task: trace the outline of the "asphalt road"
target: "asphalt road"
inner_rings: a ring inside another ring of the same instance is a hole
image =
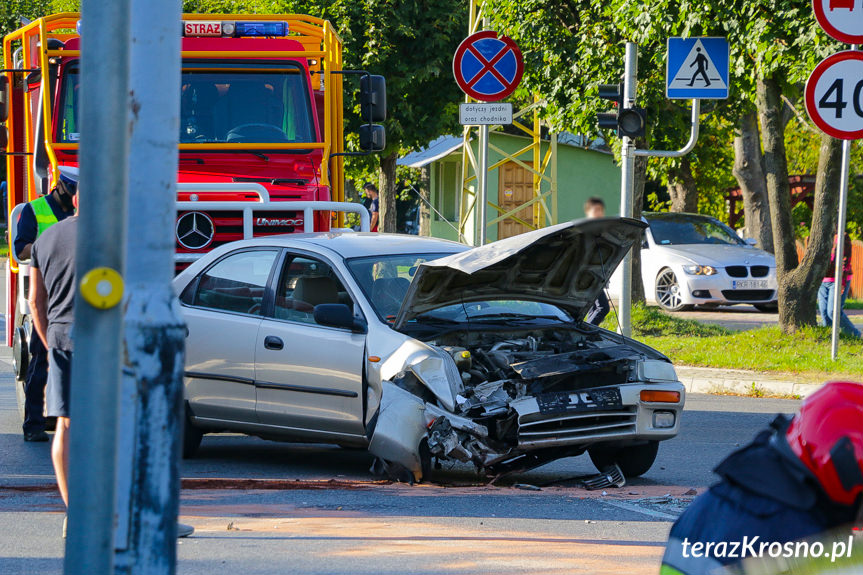
[[[303,573],[393,574],[408,573],[546,573],[655,574],[671,522],[692,498],[712,482],[710,469],[725,455],[749,439],[778,412],[792,413],[799,405],[797,401],[695,395],[689,396],[680,436],[663,444],[656,464],[644,477],[630,480],[624,488],[590,492],[575,486],[571,477],[595,471],[586,456],[565,459],[490,485],[465,468],[443,469],[438,476],[443,484],[402,485],[380,480],[367,472],[372,460],[366,453],[325,446],[280,444],[236,435],[205,436],[199,456],[183,463],[182,521],[196,526],[196,534],[178,545],[180,575],[240,572],[246,574]],[[62,573],[63,540],[59,537],[63,508],[54,486],[48,444],[23,443],[6,349],[0,347],[0,574]]]
[[[687,319],[693,319],[701,322],[719,325],[734,330],[743,330],[756,328],[768,325],[776,325],[778,321],[778,315],[774,313],[764,313],[749,305],[734,305],[718,307],[714,309],[696,308],[690,311],[676,312],[669,312],[671,316]],[[863,310],[846,310],[846,313],[857,328],[863,330]]]

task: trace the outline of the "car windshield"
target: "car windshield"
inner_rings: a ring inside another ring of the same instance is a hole
[[[184,67],[181,80],[180,143],[236,143],[240,144],[293,143],[308,143],[316,140],[305,75],[301,67],[292,63],[285,63],[272,70],[221,69]],[[79,76],[78,66],[71,65],[65,70],[61,99],[61,108],[57,131],[57,142],[77,142],[80,138],[80,128],[78,116]]]
[[[647,218],[655,243],[659,245],[713,244],[736,245],[746,245],[746,243],[737,236],[731,228],[711,217],[681,214],[669,215]]]
[[[419,265],[452,254],[442,253],[438,254],[407,254],[354,258],[347,261],[348,268],[381,320],[392,323],[396,317]],[[556,306],[539,302],[508,299],[460,303],[436,308],[418,316],[414,321],[420,323],[446,323],[511,321],[552,321],[571,322],[571,316]]]

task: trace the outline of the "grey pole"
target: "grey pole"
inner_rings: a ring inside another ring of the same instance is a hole
[[[482,125],[480,128],[479,140],[478,144],[479,150],[478,185],[479,189],[478,208],[478,245],[485,245],[487,241],[487,206],[488,202],[487,195],[488,163],[488,145],[489,129],[488,125]]]
[[[132,129],[129,168],[129,196],[127,296],[125,304],[123,391],[123,444],[118,455],[118,483],[124,487],[119,494],[115,573],[165,575],[176,572],[176,541],[179,504],[185,326],[171,283],[174,271],[176,203],[181,65],[181,2],[177,0],[131,0],[131,48],[129,125]]]
[[[76,249],[77,282],[84,281],[87,273],[100,268],[108,268],[122,274],[124,268],[128,143],[127,113],[128,81],[129,1],[125,0],[106,2],[83,0],[82,5],[81,105],[79,112],[82,128],[79,153],[81,211]],[[101,309],[93,305],[78,288],[75,303],[74,332],[75,349],[72,370],[70,415],[74,421],[70,426],[68,534],[65,549],[64,573],[71,575],[107,574],[113,571],[113,544],[115,491],[116,444],[120,379],[122,308],[118,305]],[[97,291],[109,293],[112,286],[100,282]]]
[[[842,287],[844,251],[844,242],[847,214],[847,202],[849,187],[849,177],[851,140],[843,140],[842,145],[841,175],[837,231],[837,240],[835,256],[835,274],[831,350],[831,359],[836,361],[838,354],[840,327],[840,321],[842,310]],[[857,49],[855,44],[851,49]]]
[[[621,162],[621,189],[620,212],[621,217],[631,218],[633,214],[634,172],[634,140],[625,135],[622,139]],[[621,278],[622,282],[618,312],[618,317],[621,334],[627,337],[631,337],[631,299],[632,261],[631,250],[625,256],[621,265]],[[626,45],[623,102],[623,109],[635,107],[637,80],[637,44],[628,41]]]

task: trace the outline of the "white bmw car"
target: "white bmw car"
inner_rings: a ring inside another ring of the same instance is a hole
[[[647,301],[670,311],[679,311],[695,305],[710,306],[744,303],[753,305],[761,311],[775,311],[777,295],[776,263],[773,255],[751,245],[751,241],[739,238],[732,229],[716,219],[705,215],[682,213],[645,213],[644,217],[649,225],[641,247],[642,276]]]

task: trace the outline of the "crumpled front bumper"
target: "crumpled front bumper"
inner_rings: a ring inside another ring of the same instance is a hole
[[[670,439],[679,432],[681,414],[685,399],[685,387],[679,382],[661,383],[634,383],[603,387],[595,390],[620,390],[620,404],[612,408],[582,409],[567,409],[559,404],[552,410],[536,397],[532,396],[513,401],[510,405],[518,415],[517,445],[498,455],[487,453],[483,459],[489,464],[500,462],[519,454],[551,447],[587,447],[595,443],[616,442],[622,443]],[[428,403],[390,382],[384,382],[380,410],[369,446],[370,452],[384,460],[398,464],[410,471],[418,481],[422,476],[422,458],[420,446],[434,420],[439,417],[446,417],[454,429],[480,443],[488,436],[486,428],[470,419],[456,415]],[[641,391],[669,391],[679,393],[680,401],[675,403],[642,402]],[[664,427],[657,426],[657,412],[666,423],[673,418],[673,423]],[[570,394],[589,394],[593,390],[587,389]],[[571,403],[576,406],[580,403],[577,398]]]
[[[518,451],[558,446],[586,445],[609,441],[628,441],[661,440],[672,438],[679,432],[681,414],[685,399],[685,387],[679,382],[664,383],[630,383],[597,390],[616,388],[620,391],[621,405],[613,408],[582,409],[550,408],[541,404],[537,397],[527,397],[510,403],[518,415]],[[645,402],[641,399],[641,391],[671,391],[680,393],[680,401],[676,403]],[[573,398],[572,404],[577,406],[579,402],[575,396],[579,394],[590,394],[591,389],[569,393]],[[658,427],[659,420],[666,424],[673,417],[673,425]],[[655,417],[658,411],[662,417]]]

